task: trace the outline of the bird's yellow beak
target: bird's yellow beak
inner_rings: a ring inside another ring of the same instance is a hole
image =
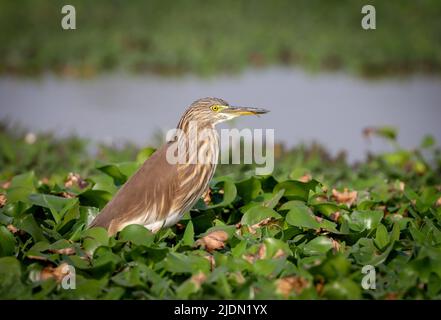
[[[235,107],[229,106],[221,110],[221,112],[224,113],[241,116],[244,115],[256,115],[268,113],[269,111],[265,109],[260,108],[242,107]]]

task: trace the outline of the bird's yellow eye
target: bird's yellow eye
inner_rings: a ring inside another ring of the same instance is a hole
[[[211,110],[215,112],[219,111],[219,106],[217,105],[213,105],[212,107],[211,105]]]

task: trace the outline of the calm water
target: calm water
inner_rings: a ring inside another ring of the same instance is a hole
[[[105,75],[91,80],[63,79],[48,75],[37,79],[27,79],[11,77],[0,77],[0,119],[20,124],[32,131],[54,131],[60,135],[77,134],[97,141],[114,142],[130,140],[142,145],[149,144],[156,133],[175,127],[185,107],[199,97],[212,96],[221,97],[235,105],[255,106],[268,108],[272,112],[259,118],[253,117],[242,118],[233,124],[239,128],[275,128],[275,139],[289,146],[302,142],[320,141],[334,153],[346,149],[350,160],[362,159],[368,151],[383,151],[389,148],[385,143],[375,140],[370,143],[363,139],[361,132],[364,127],[375,125],[391,125],[399,128],[399,142],[406,147],[416,147],[424,134],[432,134],[441,142],[441,79],[428,76],[370,81],[342,74],[329,73],[313,75],[294,69],[272,69],[249,71],[237,76],[223,76],[207,79],[190,76],[175,78],[166,78],[154,76]]]

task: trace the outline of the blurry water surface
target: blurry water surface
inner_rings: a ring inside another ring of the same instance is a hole
[[[210,78],[200,78],[192,76],[169,78],[151,75],[139,76],[120,74],[103,75],[91,80],[64,78],[48,75],[35,79],[0,77],[0,120],[17,123],[34,132],[53,131],[61,136],[76,134],[96,141],[113,142],[132,141],[140,145],[149,145],[156,133],[174,128],[186,107],[197,98],[209,96],[221,97],[234,105],[265,107],[272,112],[261,117],[245,117],[235,121],[234,126],[241,128],[275,128],[275,139],[289,147],[301,142],[317,141],[325,145],[334,154],[341,150],[347,150],[350,161],[363,159],[367,151],[377,152],[390,149],[386,143],[376,140],[369,142],[362,137],[362,129],[368,126],[391,125],[399,128],[399,141],[403,146],[411,148],[417,146],[424,134],[431,134],[441,142],[441,77],[417,76],[400,79],[366,80],[339,73],[309,74],[297,69],[270,68],[249,71],[239,75]]]

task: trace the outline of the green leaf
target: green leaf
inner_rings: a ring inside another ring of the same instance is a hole
[[[126,177],[121,171],[117,165],[110,164],[106,165],[98,166],[97,169],[108,175],[114,179],[115,186],[116,185],[121,185],[125,183],[127,179],[127,175]]]
[[[97,190],[87,190],[79,195],[79,199],[82,205],[86,206],[90,206],[98,208],[103,208],[112,198],[112,194],[107,191]]]
[[[262,192],[262,188],[260,180],[254,177],[250,178],[236,183],[237,192],[240,197],[242,198],[244,203],[247,203],[254,199]]]
[[[84,258],[77,255],[72,255],[74,256],[70,256],[69,259],[70,262],[75,268],[83,270],[87,270],[91,268],[89,261],[85,260]]]
[[[366,230],[373,230],[378,226],[382,219],[384,214],[382,211],[363,210],[359,210],[353,212],[350,217],[349,226],[352,230],[359,232]]]
[[[265,251],[265,257],[263,258],[269,259],[273,259],[274,254],[280,254],[280,252],[283,252],[285,256],[289,256],[293,254],[287,243],[278,239],[272,238],[267,238],[262,242],[265,246],[266,250]]]
[[[139,169],[140,165],[136,162],[132,162],[128,161],[130,162],[125,162],[119,163],[116,165],[119,169],[122,174],[128,178],[129,178]]]
[[[291,203],[289,212],[286,217],[286,222],[290,225],[303,228],[316,229],[320,229],[320,223],[316,219],[314,215],[308,207],[304,203],[299,202],[295,203]]]
[[[103,293],[103,289],[107,286],[108,281],[108,277],[103,277],[99,279],[90,279],[86,278],[79,274],[76,274],[76,290],[65,290],[66,294],[70,295],[70,299],[96,299]]]
[[[209,208],[207,209],[211,209],[219,207],[223,207],[228,205],[232,203],[236,197],[237,192],[236,187],[233,181],[228,177],[221,177],[223,178],[216,179],[214,183],[213,182],[214,186],[216,186],[222,183],[223,183],[223,198],[221,202],[207,207]]]
[[[213,221],[217,218],[212,210],[208,210],[210,211],[206,211],[201,214],[197,216],[192,218],[193,226],[194,224],[195,233],[199,233],[203,232],[209,228],[213,226]]]
[[[331,280],[347,277],[351,270],[351,262],[344,254],[338,253],[335,255],[329,256],[322,264],[318,266],[319,270],[318,274],[323,275],[326,279]]]
[[[285,261],[280,259],[264,259],[262,260],[257,260],[253,265],[253,270],[255,274],[265,277],[270,277],[268,276],[274,275],[280,272],[285,264]]]
[[[380,250],[384,249],[388,244],[389,242],[389,235],[386,228],[383,224],[380,223],[377,228],[376,232],[375,243]]]
[[[103,300],[121,300],[125,292],[125,289],[120,287],[111,287],[107,289],[105,295],[100,298]]]
[[[394,223],[390,236],[390,242],[398,241],[400,238],[400,227],[399,223]]]
[[[26,203],[30,200],[28,198],[31,193],[35,192],[35,187],[34,185],[35,177],[33,172],[29,172],[27,173],[21,174],[14,177],[11,181],[11,185],[7,190],[7,194],[8,202],[12,203],[20,201]]]
[[[187,224],[182,240],[183,245],[192,246],[193,246],[194,242],[194,238],[195,232],[194,234],[194,229],[192,221],[189,221]]]
[[[329,217],[334,213],[340,210],[340,207],[333,203],[321,203],[313,205],[314,209],[327,217]]]
[[[336,223],[330,221],[326,219],[322,219],[320,222],[320,228],[333,233],[338,234],[346,234],[346,232],[339,231],[338,232]]]
[[[44,251],[46,251],[50,248],[50,244],[46,241],[38,241],[40,242],[36,242],[26,253],[26,257],[34,256],[35,257],[39,257],[43,259],[50,259],[50,253],[44,253]]]
[[[378,202],[377,201],[367,200],[363,200],[357,204],[357,209],[360,210],[367,210],[371,209],[376,206]]]
[[[100,175],[91,176],[90,178],[94,183],[93,187],[92,188],[93,191],[104,191],[112,195],[116,193],[118,189],[115,185],[113,180],[110,176],[102,174],[98,174]],[[85,192],[90,191],[89,189]]]
[[[283,189],[281,190],[275,194],[269,199],[264,201],[263,205],[266,207],[273,209],[278,204],[280,200],[283,196],[284,195],[284,191]]]
[[[102,277],[105,275],[109,275],[113,273],[121,262],[121,258],[117,255],[113,253],[111,248],[102,246],[99,246],[94,252],[94,256],[92,262],[92,267],[88,270],[96,277]]]
[[[190,254],[189,255],[181,254],[183,253],[170,252],[167,256],[164,261],[165,268],[169,271],[175,273],[192,273],[194,274],[200,272],[208,273],[210,269],[210,262],[206,259],[202,257]]]
[[[2,213],[9,217],[14,217],[27,210],[31,206],[28,204],[26,204],[20,201],[20,202],[11,203],[11,202],[6,203],[6,204],[2,209]]]
[[[190,295],[195,293],[199,291],[201,286],[197,285],[191,278],[182,283],[176,290],[177,297],[180,299],[188,299]]]
[[[44,207],[49,209],[56,223],[60,223],[64,215],[78,203],[78,199],[74,198],[69,198],[71,199],[45,194],[29,194],[29,202],[33,205]]]
[[[276,185],[273,191],[274,193],[278,193],[279,191],[283,189],[285,190],[284,195],[288,200],[296,200],[307,201],[309,196],[309,192],[314,189],[319,184],[316,180],[312,180],[306,183],[298,181],[293,180],[289,180],[280,183]]]
[[[339,300],[344,299],[356,300],[361,298],[361,286],[348,278],[344,279],[338,280],[325,285],[323,292],[324,296],[329,299]]]
[[[369,238],[360,238],[355,245],[351,247],[351,252],[358,264],[365,265],[370,265],[377,266],[381,264],[386,260],[392,249],[394,244],[390,243],[388,247],[382,253],[376,249],[373,239]]]
[[[0,226],[0,257],[9,256],[14,255],[15,251],[15,239],[12,233],[4,226]]]
[[[236,245],[236,246],[232,248],[231,252],[233,256],[237,257],[241,257],[245,252],[247,247],[247,241],[243,240]]]
[[[120,185],[124,184],[127,180],[138,168],[139,164],[135,162],[122,162],[124,163],[113,164],[109,164],[101,165],[97,166],[97,169],[103,172],[113,178],[116,185]]]
[[[14,220],[13,224],[20,230],[22,230],[26,232],[31,235],[33,239],[37,242],[39,241],[46,240],[42,230],[38,224],[37,223],[33,215],[26,213],[24,213],[14,218]]]
[[[129,241],[136,245],[150,246],[153,243],[155,235],[149,230],[144,227],[144,226],[136,224],[132,224],[125,227],[119,234],[118,239],[122,241]]]
[[[256,224],[268,218],[271,218],[278,219],[282,218],[280,214],[279,214],[275,211],[267,207],[261,206],[255,206],[248,210],[243,216],[241,220],[241,224],[251,226]]]
[[[0,299],[26,299],[30,288],[28,290],[21,281],[21,275],[22,275],[20,262],[16,258],[12,257],[4,257],[0,259]]]
[[[331,239],[325,236],[320,236],[315,238],[306,244],[303,249],[305,254],[311,256],[316,255],[320,255],[324,254],[333,248],[333,243]]]
[[[85,250],[91,253],[92,253],[100,246],[105,246],[109,245],[109,238],[107,230],[101,227],[94,227],[83,231],[81,238],[83,239],[83,246]]]

